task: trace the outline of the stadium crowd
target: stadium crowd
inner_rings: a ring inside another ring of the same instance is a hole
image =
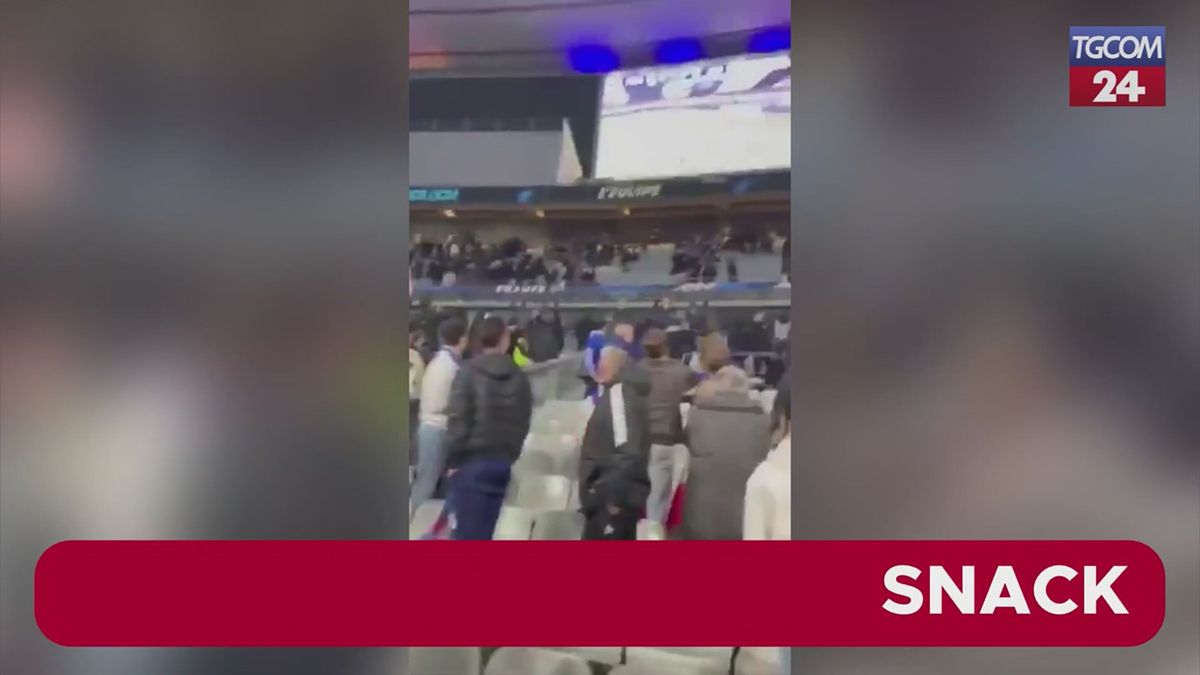
[[[637,323],[620,318],[603,324],[584,317],[574,326],[579,350],[562,357],[565,333],[559,315],[539,312],[523,329],[498,316],[482,315],[471,325],[456,315],[436,321],[437,349],[431,354],[419,329],[410,347],[411,389],[415,394],[417,460],[409,513],[413,516],[442,489],[445,495],[436,521],[418,536],[474,540],[494,538],[503,508],[526,458],[536,406],[526,366],[558,359],[577,362],[577,377],[585,383],[582,423],[572,467],[570,503],[582,518],[576,534],[582,539],[637,539],[644,520],[673,539],[789,538],[789,390],[781,367],[761,379],[745,369],[752,359],[736,359],[726,335],[705,329],[690,345],[677,337],[698,332],[672,325],[670,331],[650,319]],[[780,384],[772,402],[755,389],[765,380]],[[786,337],[764,347],[786,353]],[[694,349],[688,364],[680,356],[690,347]]]
[[[587,284],[597,282],[596,270],[601,267],[615,267],[623,271],[640,259],[647,246],[663,244],[657,241],[617,243],[610,240],[572,241],[543,247],[531,246],[520,238],[513,237],[498,243],[481,242],[472,232],[452,234],[437,242],[420,235],[414,236],[410,248],[410,267],[415,279],[437,286],[495,283]],[[768,254],[779,250],[783,275],[788,275],[789,240],[775,241],[771,236],[733,234],[728,227],[713,237],[695,236],[691,240],[668,243],[672,248],[670,276],[686,283],[711,283],[722,277],[731,282],[739,281],[738,254]]]

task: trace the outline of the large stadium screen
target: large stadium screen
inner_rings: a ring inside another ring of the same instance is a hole
[[[595,176],[600,178],[625,179],[694,175],[785,168],[790,166],[790,53],[749,55],[670,66],[662,66],[614,72],[606,76],[603,85]]]

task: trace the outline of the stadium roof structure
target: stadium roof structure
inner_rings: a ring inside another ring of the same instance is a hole
[[[409,62],[414,75],[494,74],[499,75],[604,71],[659,62],[679,62],[746,51],[777,51],[790,45],[790,0],[531,0],[409,0]]]

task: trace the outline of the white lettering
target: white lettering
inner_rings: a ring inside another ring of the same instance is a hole
[[[1044,610],[1055,615],[1064,615],[1072,612],[1079,606],[1072,599],[1064,602],[1057,602],[1051,599],[1048,594],[1048,587],[1051,580],[1058,578],[1072,580],[1077,576],[1077,572],[1072,568],[1064,565],[1054,565],[1043,570],[1035,579],[1034,590],[1035,601]]]
[[[1080,59],[1083,57],[1085,45],[1090,38],[1087,36],[1076,35],[1070,37],[1075,43],[1075,58]]]
[[[1096,576],[1098,569],[1094,566],[1084,566],[1084,614],[1095,614],[1097,609],[1097,601],[1103,599],[1112,611],[1116,614],[1128,614],[1127,609],[1111,587],[1125,570],[1127,566],[1113,566],[1098,582]]]
[[[929,609],[931,614],[942,614],[942,594],[948,595],[961,614],[974,614],[974,566],[966,566],[962,567],[962,584],[960,588],[942,566],[934,566],[930,568],[929,587]]]
[[[1000,566],[993,577],[980,611],[981,614],[993,614],[997,608],[1014,608],[1018,614],[1030,614],[1029,608],[1012,566]]]
[[[884,583],[885,589],[893,594],[907,598],[910,602],[904,603],[897,602],[889,598],[883,604],[883,608],[890,613],[900,615],[910,615],[919,611],[923,604],[923,597],[920,590],[910,585],[900,582],[901,578],[908,578],[915,581],[921,575],[921,571],[915,567],[907,565],[899,565],[889,568],[885,574]]]
[[[656,197],[660,195],[662,190],[662,184],[653,184],[649,185],[621,186],[609,186],[601,187],[597,195],[597,199],[630,199],[639,198]]]
[[[1079,59],[1085,55],[1092,59],[1163,59],[1163,41],[1161,35],[1152,37],[1146,35],[1138,36],[1131,35],[1093,36],[1075,35],[1070,38],[1075,46],[1075,58]]]

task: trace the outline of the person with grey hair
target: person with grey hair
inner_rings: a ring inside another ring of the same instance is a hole
[[[580,465],[580,502],[585,521],[583,538],[590,540],[636,540],[637,524],[645,508],[650,488],[648,465],[651,438],[647,401],[650,391],[649,377],[643,369],[633,363],[628,353],[620,347],[609,346],[602,349],[595,377],[601,389],[601,394],[584,433]]]
[[[746,484],[753,471],[766,457],[769,449],[771,424],[760,403],[750,396],[750,380],[745,372],[734,366],[724,366],[703,385],[689,414],[687,432],[690,459],[682,520],[679,529],[681,538],[703,540],[724,540],[741,539],[743,535],[743,513]]]

